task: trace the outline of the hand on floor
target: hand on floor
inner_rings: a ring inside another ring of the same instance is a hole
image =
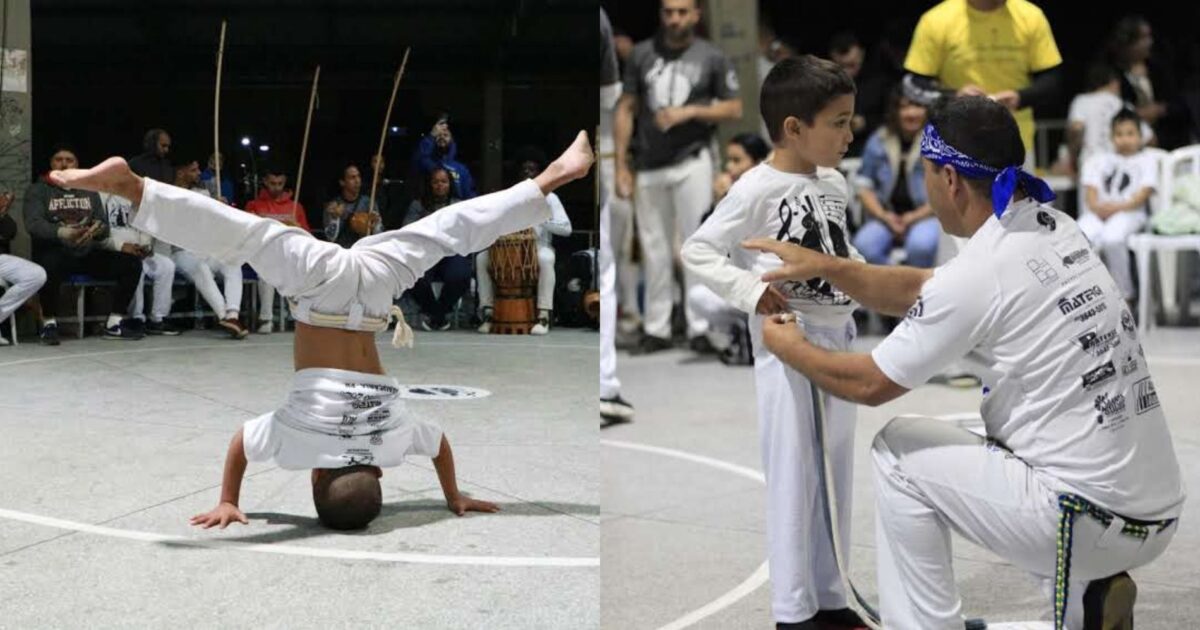
[[[193,516],[190,520],[190,524],[194,526],[199,526],[208,529],[216,525],[223,529],[233,522],[239,522],[243,524],[248,524],[248,521],[243,513],[236,505],[227,502],[223,502],[211,511]]]
[[[471,511],[494,513],[500,510],[499,506],[490,502],[472,499],[463,495],[458,495],[457,497],[447,500],[447,507],[458,516],[463,516],[466,512]]]

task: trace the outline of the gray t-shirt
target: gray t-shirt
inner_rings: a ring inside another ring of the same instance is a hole
[[[739,87],[737,75],[726,55],[710,42],[697,38],[684,50],[669,50],[658,37],[638,43],[633,50],[623,76],[623,92],[639,99],[636,136],[634,140],[635,166],[640,171],[673,165],[708,146],[717,125],[694,120],[676,126],[664,133],[655,125],[654,114],[659,109],[695,104],[707,105],[716,100],[737,99]]]

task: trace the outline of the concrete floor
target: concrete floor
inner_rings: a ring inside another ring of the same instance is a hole
[[[203,331],[131,342],[71,339],[54,349],[31,342],[0,349],[0,589],[0,628],[135,627],[309,627],[526,628],[596,627],[599,623],[599,448],[596,437],[596,334],[558,329],[546,337],[485,337],[472,333],[419,333],[414,350],[395,351],[381,335],[380,350],[386,369],[403,384],[457,384],[491,391],[489,398],[458,401],[410,401],[409,406],[439,420],[454,449],[461,488],[476,497],[501,503],[502,513],[458,518],[446,510],[430,461],[420,459],[384,472],[384,512],[365,533],[335,534],[316,525],[307,474],[251,463],[241,497],[250,525],[205,532],[189,528],[188,517],[216,505],[226,444],[243,420],[272,409],[282,400],[291,371],[291,335],[253,336],[240,343]]]
[[[623,396],[634,404],[638,413],[634,423],[602,431],[602,627],[617,630],[694,627],[720,629],[769,628],[772,622],[765,572],[764,491],[752,473],[760,469],[751,367],[727,367],[717,361],[677,350],[644,357],[618,356]],[[874,570],[874,496],[867,453],[872,437],[888,419],[903,413],[942,414],[978,411],[979,393],[927,385],[880,408],[860,408],[857,427],[851,578],[870,601],[877,601]],[[1144,342],[1162,405],[1167,412],[1185,481],[1194,494],[1200,485],[1200,416],[1196,386],[1200,379],[1200,329],[1159,329]],[[1139,587],[1137,621],[1139,630],[1200,628],[1200,522],[1186,514],[1167,554],[1134,574]],[[993,554],[955,538],[956,574],[968,616],[981,616],[993,623],[1050,619],[1049,605],[1031,579]],[[865,337],[857,342],[864,351],[879,341]],[[672,451],[631,450],[641,446],[661,447]],[[1050,627],[1041,624],[1006,627]]]

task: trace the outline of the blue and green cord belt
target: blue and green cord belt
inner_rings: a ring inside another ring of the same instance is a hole
[[[1112,522],[1114,514],[1091,503],[1082,497],[1065,493],[1058,496],[1060,516],[1057,538],[1057,552],[1054,603],[1055,630],[1063,630],[1068,596],[1071,562],[1071,551],[1074,520],[1077,515],[1086,514],[1094,518],[1107,528]],[[1150,522],[1126,520],[1121,530],[1122,534],[1145,540],[1154,531],[1161,531],[1172,524],[1175,519]]]

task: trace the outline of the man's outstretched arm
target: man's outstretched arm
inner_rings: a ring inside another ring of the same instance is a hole
[[[820,389],[844,400],[863,405],[878,406],[904,395],[909,390],[894,382],[883,373],[870,354],[847,352],[831,352],[809,342],[791,314],[769,316],[763,320],[763,340],[767,348],[786,364],[804,375]]]
[[[783,266],[762,276],[765,281],[787,280],[805,281],[815,277],[824,278],[867,309],[893,316],[903,316],[919,297],[922,285],[933,275],[933,270],[901,266],[879,266],[827,255],[804,247],[771,239],[752,239],[742,244],[746,248],[774,253],[784,262]]]

